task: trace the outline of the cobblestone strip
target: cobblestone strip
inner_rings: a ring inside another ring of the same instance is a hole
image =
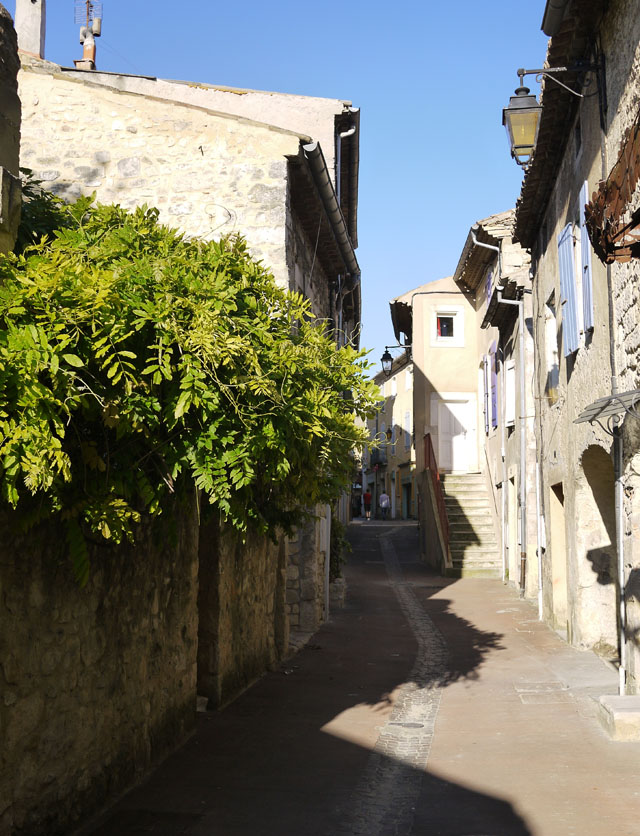
[[[380,539],[382,553],[391,585],[418,644],[418,653],[406,683],[401,686],[395,706],[386,724],[381,730],[376,744],[351,800],[350,810],[338,832],[342,836],[410,836],[415,807],[421,788],[423,772],[427,765],[442,688],[441,683],[447,668],[447,651],[444,639],[420,604],[410,586],[405,580],[392,540],[393,530]]]

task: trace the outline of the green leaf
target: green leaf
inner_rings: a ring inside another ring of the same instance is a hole
[[[70,354],[64,353],[62,356],[65,361],[70,365],[77,368],[83,367],[85,365],[82,359],[75,354]]]

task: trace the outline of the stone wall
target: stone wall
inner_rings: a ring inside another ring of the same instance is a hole
[[[606,149],[607,155],[607,169],[604,173],[605,177],[616,162],[624,134],[636,118],[640,104],[640,18],[637,13],[637,4],[632,0],[616,0],[611,3],[603,23],[602,44],[607,60],[607,95],[609,102]],[[627,579],[627,610],[628,690],[632,693],[640,693],[640,539],[639,535],[640,509],[640,480],[638,476],[640,461],[640,442],[639,421],[628,417],[624,424],[623,442],[624,460],[624,542]],[[637,365],[640,352],[640,261],[634,259],[627,263],[615,263],[610,268],[610,277],[613,291],[617,373],[620,392],[640,388],[640,370]],[[640,190],[637,188],[630,208],[635,209],[640,205]]]
[[[0,588],[0,834],[67,834],[78,821],[139,778],[157,760],[182,741],[194,725],[196,696],[197,598],[197,520],[194,501],[176,508],[174,525],[163,519],[143,528],[134,547],[92,547],[92,570],[88,584],[81,590],[72,578],[61,532],[45,529],[21,539],[14,534],[16,523],[6,516],[1,525]]]
[[[324,619],[325,560],[328,559],[329,543],[327,534],[330,523],[330,512],[328,507],[317,506],[315,510],[318,518],[299,528],[295,535],[287,540],[286,605],[291,631],[308,633],[316,631]]]
[[[34,61],[24,66],[20,76],[20,93],[23,105],[21,165],[32,169],[45,187],[67,199],[94,192],[101,203],[115,202],[129,209],[143,203],[159,208],[162,222],[207,240],[239,231],[246,237],[253,255],[267,263],[282,286],[289,287],[289,269],[286,255],[287,155],[299,152],[298,136],[237,118],[212,113],[202,108],[164,101],[132,93],[124,93],[92,83],[90,73],[65,75],[56,65]]]
[[[19,64],[17,49],[17,41],[11,18],[5,8],[0,3],[0,252],[10,251],[14,245],[20,214],[19,160],[21,107],[17,92],[17,79]]]
[[[200,539],[199,641],[198,650],[198,693],[208,698],[209,708],[216,708],[230,701],[288,653],[288,624],[285,612],[285,543],[275,544],[265,537],[249,536],[246,542],[230,528],[215,521],[202,528]]]

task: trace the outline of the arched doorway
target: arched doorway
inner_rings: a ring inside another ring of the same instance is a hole
[[[590,445],[581,457],[582,472],[577,481],[575,494],[576,568],[576,577],[573,619],[573,633],[575,645],[589,648],[606,657],[612,658],[618,656],[617,611],[615,508],[615,482],[613,462],[609,453],[600,446]]]

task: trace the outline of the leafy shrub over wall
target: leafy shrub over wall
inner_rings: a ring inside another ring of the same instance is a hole
[[[157,210],[143,207],[130,214],[117,206],[93,205],[87,198],[67,207],[53,198],[44,198],[45,209],[56,221],[56,233],[32,244],[33,234],[23,228],[19,255],[0,257],[0,490],[5,501],[18,510],[24,523],[51,516],[63,523],[79,581],[88,577],[85,537],[98,535],[114,542],[132,538],[142,514],[158,515],[179,485],[195,484],[209,505],[240,530],[272,534],[300,522],[315,502],[332,502],[351,478],[351,451],[367,439],[353,416],[370,417],[378,394],[367,380],[363,354],[348,346],[338,349],[323,324],[313,319],[307,302],[299,295],[282,291],[264,266],[251,258],[241,237],[208,243],[186,238],[159,224]]]

